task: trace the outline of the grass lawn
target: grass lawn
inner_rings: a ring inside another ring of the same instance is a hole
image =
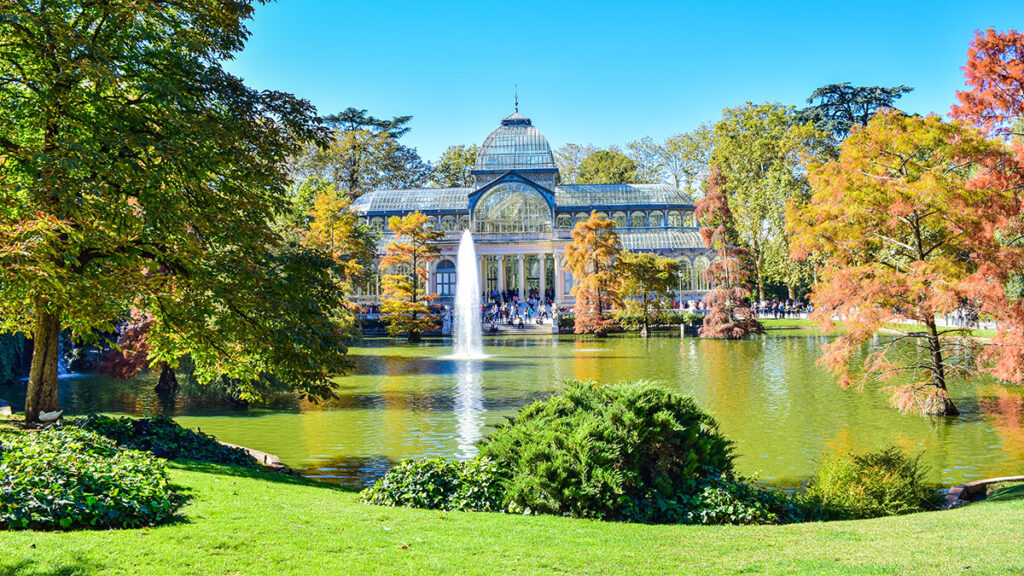
[[[172,464],[172,480],[189,499],[178,522],[146,530],[56,533],[0,532],[0,574],[11,576],[136,574],[140,575],[214,575],[483,574],[816,574],[1021,574],[1024,569],[1024,492],[1010,490],[1001,498],[955,510],[873,520],[781,526],[739,527],[647,526],[547,517],[528,517],[478,513],[449,513],[359,505],[355,493],[283,475],[201,464]]]

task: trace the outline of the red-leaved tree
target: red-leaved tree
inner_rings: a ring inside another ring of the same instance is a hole
[[[953,107],[952,116],[973,125],[1005,143],[1004,147],[984,151],[978,161],[984,168],[974,174],[971,181],[973,187],[1012,192],[1013,202],[999,230],[1000,250],[987,261],[980,263],[978,272],[966,284],[966,289],[979,297],[982,313],[992,314],[997,321],[997,334],[980,358],[984,366],[998,378],[1015,382],[1024,381],[1024,301],[1009,299],[1002,288],[1011,273],[1021,273],[1020,246],[1024,245],[1024,227],[1021,223],[1021,193],[1024,189],[1024,35],[1014,30],[1002,33],[990,29],[977,32],[968,52],[968,61],[963,68],[968,90],[958,92],[959,104]]]
[[[731,230],[732,219],[727,197],[723,191],[724,179],[716,167],[712,169],[708,182],[707,194],[696,205],[695,215],[703,225],[699,232],[706,247],[716,252],[716,257],[704,271],[705,279],[713,286],[703,301],[708,310],[698,334],[703,337],[722,339],[739,339],[750,333],[763,333],[763,327],[757,320],[754,312],[744,301],[751,293],[749,282],[750,274],[742,261],[748,252],[733,245]]]
[[[844,334],[829,343],[819,363],[834,371],[841,385],[862,387],[871,382],[889,383],[893,404],[901,410],[936,415],[952,415],[958,412],[947,390],[952,378],[968,376],[975,370],[973,344],[962,327],[941,327],[937,319],[967,305],[1000,315],[1007,309],[1003,287],[1009,270],[1019,269],[1024,251],[1003,241],[1005,234],[1018,235],[1019,198],[1012,190],[992,185],[1007,157],[1005,147],[970,127],[934,116],[913,118],[892,110],[878,113],[864,129],[855,128],[844,143],[839,160],[811,166],[810,179],[815,192],[809,204],[794,215],[794,257],[815,253],[824,260],[812,297],[813,319],[829,330],[837,318],[843,321]],[[850,370],[865,343],[872,349],[856,371]],[[878,332],[888,332],[894,336],[872,341]]]

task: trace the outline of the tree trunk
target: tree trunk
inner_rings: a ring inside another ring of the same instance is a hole
[[[944,364],[941,349],[941,344],[933,317],[925,322],[928,329],[928,343],[932,376],[930,386],[936,389],[921,404],[921,413],[925,415],[931,415],[954,416],[960,413],[949,397],[945,381]]]
[[[154,389],[160,396],[174,396],[179,389],[179,385],[174,370],[165,362],[161,362],[160,367],[161,371],[158,383]]]
[[[59,410],[58,385],[59,342],[60,330],[60,308],[47,309],[46,301],[40,298],[36,300],[35,313],[35,324],[33,332],[33,350],[25,404],[25,422],[38,422],[40,412],[51,412]]]
[[[790,285],[787,285],[788,297],[791,300],[795,301],[796,299],[796,295],[794,286]]]

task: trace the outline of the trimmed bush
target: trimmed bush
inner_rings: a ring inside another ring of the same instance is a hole
[[[848,519],[867,518],[912,513],[937,508],[943,499],[939,493],[925,482],[926,470],[920,463],[920,455],[911,458],[894,446],[881,451],[828,460],[814,475],[808,487],[807,497],[810,502],[820,507],[829,519]]]
[[[700,324],[703,320],[704,316],[689,312],[682,312],[663,310],[652,314],[648,322],[651,327],[677,327],[681,325],[693,325]],[[615,313],[616,322],[625,330],[630,331],[638,331],[642,329],[643,325],[643,313],[639,312],[628,312],[623,310]]]
[[[162,416],[141,419],[95,415],[84,417],[68,418],[67,426],[80,428],[108,438],[121,447],[150,452],[159,457],[174,460],[183,459],[250,467],[256,467],[259,463],[246,451],[221,444],[212,436],[185,428],[168,418]]]
[[[507,506],[513,511],[641,522],[686,522],[688,504],[707,479],[732,475],[731,443],[718,433],[716,421],[689,398],[650,383],[606,385],[571,380],[563,394],[527,406],[481,443],[481,455],[499,463],[505,477]]]
[[[498,480],[498,469],[495,463],[487,459],[480,458],[467,461],[452,461],[441,458],[405,460],[388,471],[384,477],[361,493],[362,501],[367,504],[462,511],[499,511],[503,509],[504,491]]]
[[[52,428],[44,432],[3,436],[0,445],[0,528],[15,529],[131,528],[156,524],[172,516],[175,508],[168,482],[164,462],[147,453],[118,449],[113,441],[76,428]]]

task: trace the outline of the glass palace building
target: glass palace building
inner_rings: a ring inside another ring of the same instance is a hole
[[[419,211],[429,217],[428,224],[447,233],[438,243],[442,257],[430,263],[428,292],[439,294],[442,303],[450,304],[456,289],[456,254],[462,231],[470,228],[474,238],[483,288],[487,293],[517,291],[521,299],[531,288],[562,305],[571,303],[572,274],[566,270],[564,252],[574,226],[595,211],[614,221],[624,249],[655,253],[676,259],[681,265],[677,298],[681,301],[701,299],[708,288],[701,274],[711,255],[699,238],[694,213],[694,201],[689,195],[667,184],[562,185],[550,144],[530,120],[516,112],[504,120],[481,144],[472,172],[472,187],[372,191],[359,197],[352,206],[382,238],[379,244],[380,253],[393,237],[387,230],[387,218]],[[371,304],[379,294],[379,285],[364,292],[363,301]]]

